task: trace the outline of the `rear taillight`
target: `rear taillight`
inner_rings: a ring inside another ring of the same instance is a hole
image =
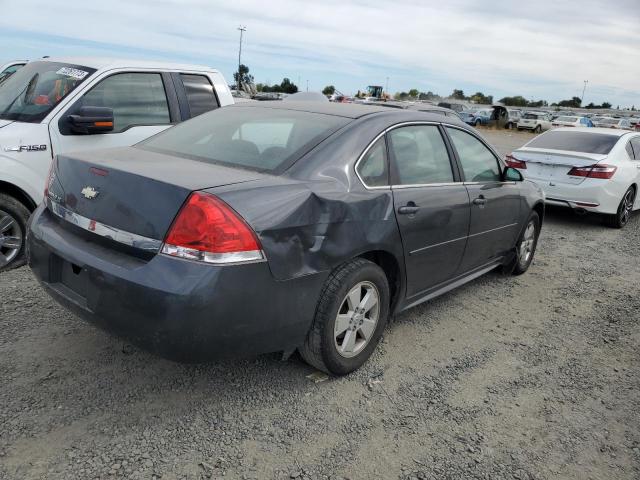
[[[571,176],[575,176],[589,178],[606,179],[610,179],[616,173],[617,167],[612,165],[602,164],[596,164],[591,166],[581,167],[573,167],[567,174]]]
[[[51,163],[45,184],[44,193],[44,199],[46,202],[46,200],[49,196],[49,191],[55,179],[55,158],[54,158]]]
[[[527,169],[527,167],[526,162],[523,161],[516,158],[513,154],[510,154],[505,157],[505,161],[507,165],[507,166],[518,169]]]
[[[258,240],[254,232],[236,212],[220,199],[210,194],[195,192],[188,199],[179,212],[168,232],[161,253],[172,256],[215,264],[259,261],[265,258]]]

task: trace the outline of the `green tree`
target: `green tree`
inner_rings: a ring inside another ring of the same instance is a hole
[[[281,83],[280,86],[282,92],[285,93],[290,94],[297,93],[298,91],[298,87],[287,78],[285,77]]]
[[[418,97],[420,93],[419,90],[415,89],[408,90],[410,91],[408,93],[409,97],[416,98]]]
[[[330,86],[326,86],[322,91],[323,94],[327,96],[333,95],[334,94],[336,89],[335,88],[333,85],[328,85]]]
[[[236,82],[236,86],[238,89],[238,79],[240,73],[240,81],[244,83],[253,83],[254,79],[253,75],[249,75],[249,67],[243,64],[239,65],[239,72],[235,72],[233,75],[234,81]]]
[[[579,108],[581,105],[581,101],[580,97],[575,97],[575,96],[571,98],[573,99],[567,100],[563,100],[561,101],[556,104],[560,107]]]
[[[450,96],[452,98],[460,100],[465,100],[466,98],[464,95],[464,94],[463,90],[456,89],[455,88]]]
[[[470,100],[478,104],[492,104],[493,102],[493,96],[489,95],[490,96],[486,96],[481,92],[476,92],[475,94],[470,97]]]
[[[418,98],[421,100],[433,100],[439,98],[439,95],[432,93],[434,92],[429,91],[425,93],[423,92],[421,92],[418,96]]]
[[[503,97],[503,98],[498,101],[506,106],[517,106],[521,107],[528,106],[528,101],[522,96],[516,96],[512,97]]]

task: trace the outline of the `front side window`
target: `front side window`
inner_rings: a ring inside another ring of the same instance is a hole
[[[95,72],[95,69],[82,66],[55,62],[31,62],[11,74],[1,83],[0,94],[0,119],[34,123],[40,122],[68,95]]]
[[[111,76],[103,80],[94,87],[74,105],[74,110],[84,107],[107,107],[113,109],[114,115],[114,126],[113,133],[121,132],[133,126],[140,125],[162,125],[170,123],[170,118],[168,105],[162,77],[159,73],[120,73]]]
[[[137,145],[140,148],[192,159],[203,162],[267,172],[279,172],[291,165],[316,145],[349,122],[347,118],[330,115],[283,109],[241,106],[214,110],[177,125]]]
[[[369,187],[384,186],[388,186],[388,172],[386,156],[386,145],[384,135],[371,146],[358,164],[357,171],[365,185]]]
[[[500,165],[497,159],[494,155],[482,142],[472,135],[462,130],[451,128],[447,128],[448,133],[455,148],[467,182],[494,182],[502,180]]]
[[[433,125],[414,125],[395,129],[388,133],[391,151],[396,165],[397,177],[396,184],[401,185],[421,185],[439,183],[448,183],[453,182],[453,174],[447,149],[438,127]]]
[[[219,107],[217,101],[214,91],[213,86],[207,77],[203,75],[187,74],[181,74],[180,77],[184,86],[190,111],[191,117],[194,117]]]

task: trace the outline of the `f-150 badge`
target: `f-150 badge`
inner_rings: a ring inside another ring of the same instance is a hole
[[[22,152],[43,151],[47,151],[47,147],[46,143],[41,145],[22,145],[15,147],[6,147],[4,150],[7,152]]]

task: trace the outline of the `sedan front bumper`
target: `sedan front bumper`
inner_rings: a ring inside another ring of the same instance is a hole
[[[76,227],[55,217],[41,205],[32,216],[28,240],[29,264],[37,278],[49,294],[61,304],[89,322],[158,355],[175,360],[195,362],[218,358],[242,356],[293,349],[302,343],[311,324],[325,275],[316,274],[286,281],[275,281],[266,262],[237,265],[215,266],[174,258],[159,254],[146,259],[114,249],[87,236]]]

